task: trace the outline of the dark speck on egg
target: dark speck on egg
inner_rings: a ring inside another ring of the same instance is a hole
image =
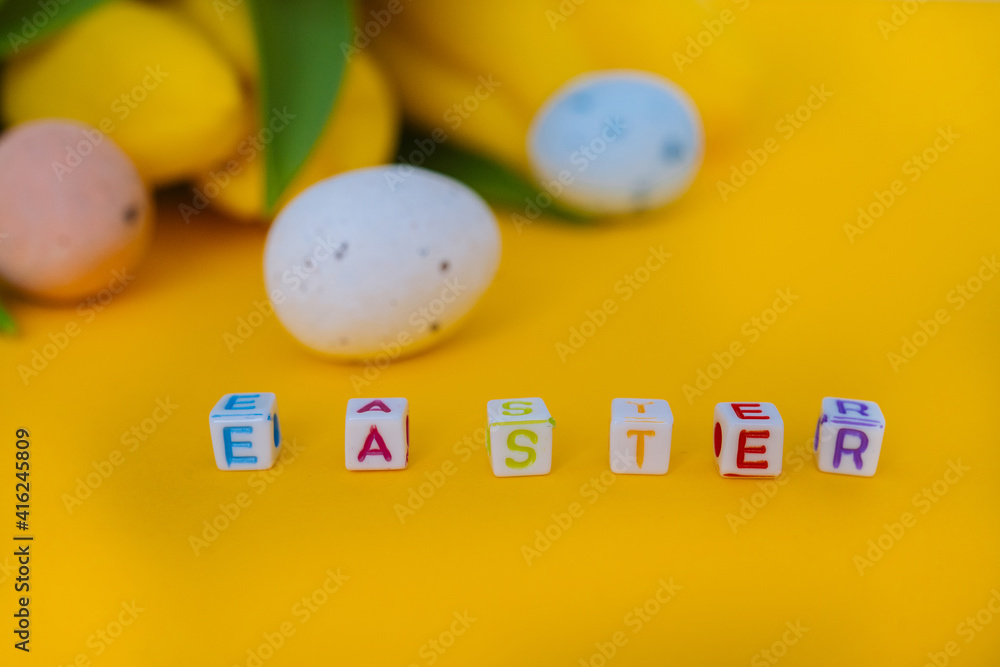
[[[137,205],[133,204],[128,206],[125,210],[123,214],[123,219],[126,224],[134,224],[137,220],[139,216],[139,209]]]
[[[449,261],[445,260],[440,263],[440,271],[443,272],[447,272],[450,266]]]
[[[672,140],[667,140],[662,147],[662,157],[665,162],[674,162],[682,159],[684,152],[683,145],[679,142]]]

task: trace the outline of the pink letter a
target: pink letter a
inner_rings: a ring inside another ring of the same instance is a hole
[[[358,456],[358,461],[363,462],[368,455],[381,455],[387,463],[392,460],[391,454],[385,443],[385,442],[375,425],[372,425],[370,431]],[[378,445],[374,449],[372,446],[373,442]]]
[[[357,413],[362,413],[374,410],[378,410],[387,413],[391,412],[390,408],[381,400],[377,399],[370,402],[358,410]]]

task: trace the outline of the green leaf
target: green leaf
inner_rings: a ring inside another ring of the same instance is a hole
[[[275,128],[283,125],[264,148],[266,207],[271,210],[306,160],[329,118],[341,81],[346,61],[345,52],[351,48],[352,15],[350,0],[250,0],[260,62],[260,114],[263,127],[275,118]],[[287,114],[288,121],[279,120]]]
[[[0,304],[0,334],[9,335],[13,335],[17,333],[17,328],[14,320],[4,308],[2,304]]]
[[[41,40],[62,28],[66,27],[85,13],[103,2],[105,0],[70,0],[64,4],[54,2],[41,4],[36,0],[0,0],[0,58],[6,58]]]
[[[530,201],[547,215],[575,222],[587,222],[590,217],[562,206],[555,202],[547,192],[542,192],[534,182],[521,174],[483,155],[456,146],[448,142],[436,143],[433,138],[408,128],[402,135],[399,153],[405,156],[416,150],[426,159],[420,166],[449,176],[467,185],[490,202],[515,210],[524,210]],[[435,146],[428,156],[426,151],[419,147]]]

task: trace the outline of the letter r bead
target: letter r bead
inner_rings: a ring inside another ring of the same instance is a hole
[[[826,472],[859,476],[872,476],[877,470],[885,426],[885,419],[879,406],[874,402],[827,397],[823,399],[814,439],[814,449],[819,469]]]

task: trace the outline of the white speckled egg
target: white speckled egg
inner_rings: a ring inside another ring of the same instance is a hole
[[[437,173],[404,165],[388,165],[346,172],[315,184],[293,199],[275,218],[267,238],[264,256],[264,279],[278,318],[296,339],[312,350],[341,359],[362,359],[386,355],[390,360],[433,344],[470,311],[493,280],[499,264],[501,243],[497,220],[485,202],[465,185]]]
[[[553,195],[562,187],[558,199],[562,204],[591,214],[623,214],[660,206],[676,199],[690,186],[700,166],[704,150],[704,134],[697,108],[685,92],[673,83],[655,74],[629,70],[611,70],[589,73],[570,80],[551,96],[535,115],[528,136],[527,152],[537,179]]]

